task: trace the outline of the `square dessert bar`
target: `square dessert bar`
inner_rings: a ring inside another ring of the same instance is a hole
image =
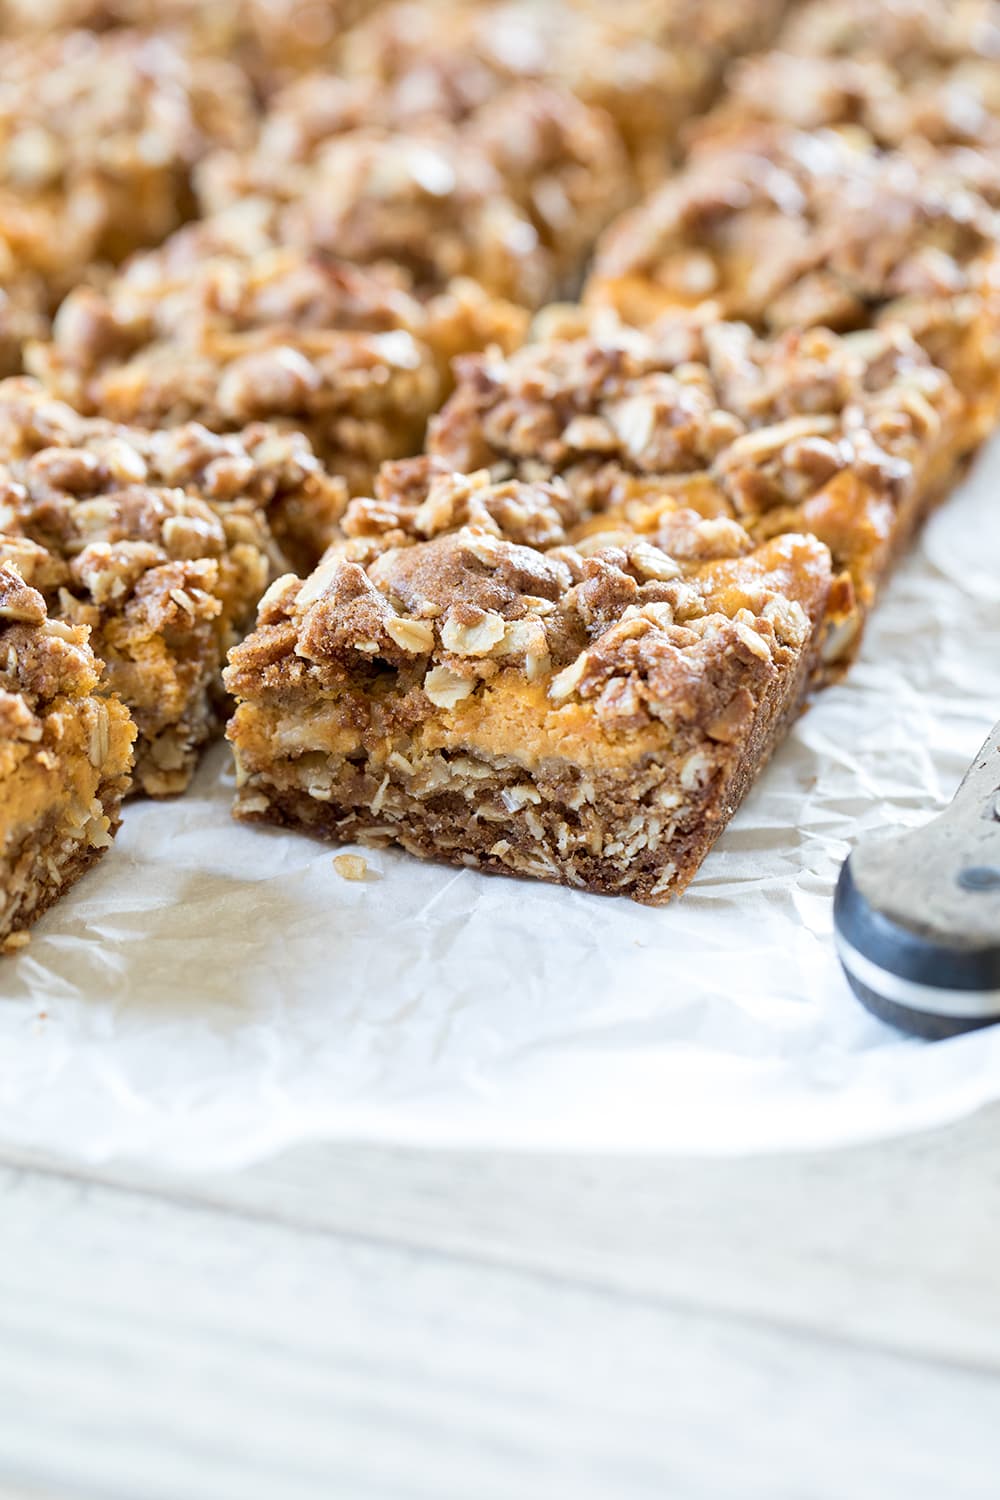
[[[212,146],[237,148],[250,140],[255,121],[253,95],[242,73],[224,60],[190,58],[168,37],[122,32],[101,36],[81,31],[0,42],[0,261],[9,262],[12,276],[43,276],[53,299],[89,274],[95,263],[119,261],[139,247],[156,243],[193,212],[192,170],[200,156]]]
[[[225,683],[240,702],[228,730],[238,765],[237,817],[298,827],[336,841],[395,842],[414,853],[469,867],[520,874],[660,905],[685,887],[799,705],[811,673],[830,583],[828,550],[813,538],[782,536],[757,546],[741,527],[678,507],[658,543],[624,535],[614,544],[577,534],[580,507],[564,483],[491,482],[488,474],[456,475],[429,458],[387,466],[374,499],[354,501],[345,518],[345,535],[306,582],[290,576],[276,582],[262,601],[256,631],[232,652]]]
[[[696,152],[682,171],[609,230],[599,249],[585,296],[590,305],[610,306],[639,325],[668,311],[700,310],[703,316],[745,319],[761,332],[820,325],[843,331],[899,324],[908,328],[939,366],[951,374],[965,402],[963,443],[971,451],[1000,419],[1000,261],[997,211],[964,177],[959,155],[881,153],[861,133],[805,132],[778,125],[748,128],[743,135]]]
[[[131,711],[138,729],[135,775],[137,788],[156,796],[184,790],[194,769],[199,749],[219,727],[225,712],[219,676],[226,652],[250,622],[260,594],[282,564],[266,520],[271,512],[285,521],[323,497],[303,443],[253,430],[245,440],[216,438],[196,427],[155,435],[82,418],[23,379],[0,383],[0,560],[13,564],[47,603],[53,631],[89,627],[91,645],[103,663],[101,692],[119,696]]]
[[[128,786],[135,730],[126,707],[116,698],[97,694],[100,664],[93,656],[86,627],[48,618],[42,595],[27,585],[15,565],[0,562],[0,952],[11,951],[26,941],[26,928],[106,850],[118,826],[121,801]]]
[[[257,217],[252,205],[225,218],[181,230],[160,249],[137,256],[103,291],[83,286],[66,299],[55,322],[52,343],[32,346],[26,362],[53,392],[83,412],[156,429],[194,420],[219,433],[235,432],[264,419],[306,434],[317,454],[356,491],[366,492],[380,461],[418,451],[428,417],[446,394],[449,362],[455,353],[492,344],[511,347],[523,336],[525,314],[489,297],[471,282],[458,283],[422,303],[395,278],[354,268],[319,254],[274,245],[267,216]]]
[[[361,266],[386,263],[406,269],[418,291],[439,291],[457,277],[470,277],[491,293],[531,308],[575,288],[596,235],[637,195],[625,153],[610,118],[554,84],[492,77],[460,48],[439,42],[436,50],[393,59],[394,65],[343,78],[323,72],[299,78],[272,101],[258,141],[249,151],[223,151],[205,161],[199,173],[199,200],[208,215],[256,197],[274,205],[279,240],[325,250]]]
[[[821,654],[827,671],[844,663],[856,647],[861,625],[896,554],[953,475],[961,456],[961,406],[951,381],[902,330],[872,330],[840,336],[823,329],[789,332],[773,340],[756,337],[747,325],[665,319],[645,332],[623,326],[614,318],[566,309],[544,319],[540,338],[508,358],[490,355],[460,362],[458,389],[431,427],[429,450],[450,467],[471,471],[485,467],[495,479],[548,480],[559,476],[587,510],[589,530],[614,538],[617,528],[655,534],[662,514],[681,504],[706,516],[735,519],[759,542],[784,532],[809,533],[829,546],[838,573]]]

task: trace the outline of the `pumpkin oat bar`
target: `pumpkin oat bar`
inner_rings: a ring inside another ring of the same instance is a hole
[[[532,81],[507,85],[474,107],[459,97],[469,61],[461,54],[443,59],[418,107],[412,105],[412,72],[389,84],[375,77],[341,79],[326,73],[305,75],[273,99],[256,145],[249,151],[223,151],[205,160],[199,173],[199,197],[206,216],[256,198],[274,206],[277,237],[283,242],[334,253],[357,265],[390,264],[407,270],[418,292],[439,292],[457,277],[471,278],[492,294],[531,308],[574,289],[596,236],[635,195],[627,159],[610,119],[563,89]]]
[[[4,285],[16,285],[19,278],[43,277],[52,302],[101,263],[119,261],[139,247],[156,243],[193,213],[192,170],[209,147],[244,145],[252,137],[254,102],[243,74],[223,60],[190,58],[168,38],[125,31],[104,36],[78,31],[0,43],[0,272]]]
[[[43,394],[33,382],[18,378],[0,384],[0,560],[15,565],[26,582],[45,598],[53,631],[89,627],[91,645],[102,661],[101,692],[122,698],[137,725],[136,787],[155,796],[183,791],[193,773],[199,749],[217,730],[225,713],[219,673],[228,649],[251,621],[259,596],[283,561],[272,540],[266,517],[274,515],[279,533],[300,509],[319,524],[324,483],[304,442],[254,428],[240,439],[218,438],[195,426],[156,435],[83,418]],[[335,491],[337,510],[345,497]]]
[[[0,953],[17,949],[27,940],[27,928],[105,852],[118,826],[121,800],[128,786],[135,730],[126,708],[117,698],[98,694],[100,665],[89,645],[87,628],[48,618],[42,594],[27,585],[16,566],[0,561]]]
[[[905,332],[872,330],[841,336],[820,328],[759,339],[746,325],[667,318],[645,332],[624,326],[610,315],[556,309],[542,322],[539,339],[507,358],[489,355],[460,362],[457,391],[433,423],[428,447],[446,466],[470,471],[485,467],[495,479],[535,481],[561,477],[586,510],[586,528],[613,541],[619,532],[654,534],[680,503],[708,517],[736,520],[760,543],[783,532],[812,533],[830,548],[838,574],[821,653],[827,672],[846,663],[856,648],[862,623],[893,560],[954,473],[960,458],[961,405],[951,382]]]
[[[607,306],[640,325],[669,311],[697,311],[703,316],[745,320],[763,333],[820,325],[843,331],[898,326],[908,328],[937,364],[951,375],[965,403],[961,445],[970,452],[1000,419],[1000,222],[990,202],[969,184],[949,154],[916,156],[876,151],[864,136],[760,125],[742,136],[696,152],[682,171],[609,230],[598,251],[585,296],[590,305]]]
[[[344,536],[305,583],[291,575],[276,582],[262,601],[256,631],[231,653],[226,685],[240,702],[228,730],[238,765],[237,817],[301,828],[336,841],[395,842],[414,853],[468,867],[519,874],[660,905],[685,887],[797,708],[808,682],[829,586],[829,556],[813,538],[782,536],[757,546],[741,527],[678,507],[655,539],[626,537],[613,544],[579,534],[580,505],[564,483],[492,482],[486,472],[463,476],[428,458],[386,466],[374,498],[351,503]]]
[[[380,461],[419,450],[427,419],[446,395],[451,356],[496,342],[510,348],[522,338],[524,313],[488,297],[473,283],[459,281],[428,301],[417,300],[399,279],[353,267],[322,255],[274,245],[269,212],[248,204],[226,216],[181,230],[160,249],[137,256],[103,291],[83,286],[65,301],[55,322],[52,342],[29,349],[27,365],[53,392],[83,412],[156,429],[194,420],[219,433],[238,432],[249,423],[266,420],[305,434],[322,460],[356,492],[368,489]]]

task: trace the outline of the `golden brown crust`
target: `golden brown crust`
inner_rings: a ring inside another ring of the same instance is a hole
[[[42,595],[25,582],[17,565],[0,561],[0,949],[1,953],[107,848],[118,825],[121,800],[128,786],[135,729],[124,706],[114,697],[97,696],[100,666],[89,645],[87,628],[49,619]]]

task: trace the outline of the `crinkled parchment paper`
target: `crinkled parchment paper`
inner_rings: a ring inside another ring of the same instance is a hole
[[[235,826],[229,821],[230,775],[226,750],[217,747],[183,801],[130,806],[116,849],[40,926],[24,955],[0,963],[0,1139],[94,1159],[117,1155],[175,1167],[236,1165],[297,1140],[343,1136],[420,1144],[725,1152],[846,1142],[945,1121],[1000,1095],[1000,1028],[932,1047],[904,1040],[863,1013],[843,981],[831,947],[831,891],[851,839],[886,823],[917,824],[945,802],[1000,710],[1000,449],[994,449],[931,526],[892,586],[850,682],[828,692],[800,721],[683,900],[666,910],[425,865],[395,851],[368,854],[370,879],[352,885],[334,870],[334,849],[294,835]]]

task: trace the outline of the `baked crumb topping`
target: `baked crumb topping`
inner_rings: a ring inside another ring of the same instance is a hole
[[[0,630],[3,639],[0,654],[0,682],[4,691],[0,704],[4,739],[39,739],[38,713],[59,696],[84,697],[95,691],[99,678],[99,667],[89,646],[89,633],[86,628],[49,620],[43,595],[26,582],[15,562],[0,561]]]
[[[643,333],[607,317],[552,313],[540,338],[506,359],[488,356],[461,362],[457,392],[432,424],[429,449],[443,465],[544,484],[563,482],[576,526],[586,525],[595,546],[656,530],[679,504],[724,530],[735,520],[759,540],[784,533],[810,533],[829,547],[840,572],[824,654],[830,666],[856,648],[863,618],[903,541],[958,462],[961,404],[951,381],[903,330],[872,330],[841,336],[819,328],[761,340],[745,325],[667,319]]]
[[[376,78],[339,83],[323,73],[300,79],[274,101],[256,147],[250,152],[224,152],[205,162],[199,177],[203,211],[212,213],[257,196],[275,205],[278,238],[284,242],[331,251],[359,265],[389,263],[405,268],[419,290],[439,291],[457,277],[470,277],[495,294],[532,307],[572,285],[597,234],[630,198],[627,162],[611,121],[570,94],[538,83],[513,84],[458,120],[447,78],[435,79],[439,94],[412,110],[407,74],[396,88]]]
[[[793,326],[866,327],[892,303],[922,302],[955,302],[954,325],[961,327],[961,295],[976,290],[982,262],[993,257],[998,221],[987,201],[971,189],[946,157],[915,161],[903,153],[878,154],[865,141],[830,132],[764,126],[747,128],[740,137],[695,154],[688,166],[611,230],[597,253],[589,294],[596,300],[627,301],[635,277],[634,306],[639,309],[646,282],[646,310],[709,304],[717,311],[774,331]]]
[[[278,557],[308,571],[332,538],[348,497],[343,482],[326,471],[302,433],[253,422],[237,433],[218,435],[195,423],[153,431],[80,415],[73,407],[48,395],[34,380],[22,379],[0,383],[0,464],[32,493],[53,472],[67,491],[64,520],[79,525],[72,501],[126,487],[185,491],[214,508],[238,505],[261,514],[278,547]]]
[[[704,95],[718,61],[713,46],[701,45],[695,35],[667,37],[667,7],[640,14],[636,8],[580,5],[570,0],[503,0],[486,4],[454,0],[433,6],[403,2],[381,6],[345,39],[344,71],[364,89],[373,81],[390,93],[397,125],[404,126],[436,117],[462,122],[518,84],[544,84],[566,93],[609,116],[640,179],[651,180],[661,174],[679,124]],[[693,24],[705,23],[704,6]]]
[[[432,424],[430,452],[446,463],[472,470],[482,467],[523,478],[561,476],[592,514],[622,494],[622,476],[678,479],[667,487],[713,513],[751,516],[801,503],[834,476],[848,471],[886,490],[905,483],[956,412],[956,396],[950,381],[903,330],[868,331],[840,336],[821,328],[789,332],[774,340],[757,337],[746,324],[664,320],[643,333],[601,316],[583,319],[550,317],[544,337],[505,358],[489,355],[461,362],[457,392]]]
[[[373,693],[372,712],[390,709],[376,682],[385,665],[400,673],[400,697],[391,710],[406,717],[454,707],[500,673],[518,672],[527,682],[544,682],[553,704],[573,696],[594,702],[597,719],[608,727],[625,728],[621,679],[630,678],[627,717],[645,723],[710,688],[698,678],[709,659],[718,667],[728,658],[752,673],[763,670],[781,645],[802,646],[825,602],[828,565],[826,548],[805,538],[780,538],[761,551],[738,524],[713,522],[679,506],[666,516],[658,535],[595,545],[589,535],[575,541],[572,501],[562,484],[491,483],[488,473],[456,474],[428,459],[392,465],[376,501],[353,501],[345,522],[346,535],[304,583],[289,576],[274,584],[261,604],[257,633],[232,652],[227,684],[238,697],[272,697],[289,704],[355,679]]]
[[[356,268],[321,254],[273,245],[265,221],[241,212],[228,219],[192,226],[168,241],[161,250],[138,256],[104,291],[81,287],[65,301],[55,322],[53,343],[32,347],[27,362],[52,390],[81,410],[154,429],[194,420],[217,432],[232,432],[262,419],[276,422],[284,431],[305,433],[316,451],[355,490],[367,488],[380,461],[419,449],[426,420],[443,398],[449,356],[495,340],[509,346],[521,336],[522,316],[464,282],[425,302],[418,301],[396,277]],[[244,233],[251,235],[249,250],[243,251]]]
[[[221,59],[192,58],[168,38],[124,31],[101,37],[84,30],[0,43],[0,244],[16,272],[44,274],[51,297],[87,276],[94,262],[119,261],[137,247],[158,242],[192,211],[191,171],[209,146],[240,146],[251,138],[255,113],[250,90],[240,71]]]
[[[742,60],[732,71],[726,96],[705,118],[692,120],[684,136],[688,145],[703,149],[744,133],[750,127],[779,122],[805,131],[832,127],[847,133],[860,129],[878,146],[887,149],[903,148],[931,163],[927,148],[963,150],[952,162],[956,174],[988,185],[997,168],[991,158],[1000,143],[1000,88],[994,61],[967,57],[955,62],[942,60],[908,81],[879,57],[804,55],[776,50]]]

